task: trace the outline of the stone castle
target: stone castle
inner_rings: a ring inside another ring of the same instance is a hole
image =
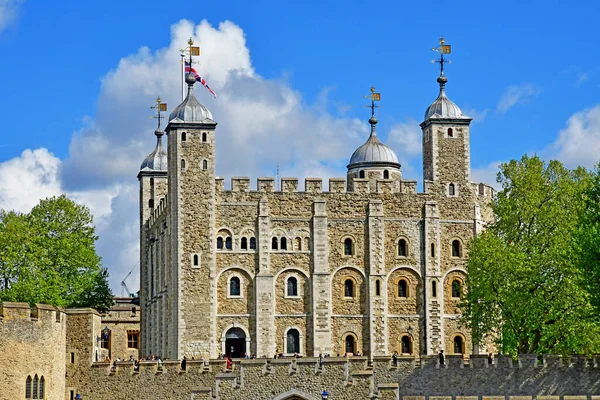
[[[156,148],[143,162],[139,173],[140,199],[140,242],[142,354],[160,354],[172,359],[244,355],[271,356],[276,353],[305,356],[359,354],[371,357],[387,355],[397,351],[401,354],[470,354],[473,348],[468,330],[460,326],[458,304],[465,279],[466,245],[492,217],[489,205],[493,188],[470,181],[470,120],[445,94],[447,79],[443,74],[438,78],[439,96],[426,110],[422,126],[424,192],[417,192],[417,181],[405,180],[395,152],[378,139],[374,114],[369,120],[371,130],[367,141],[352,154],[345,179],[331,179],[325,192],[321,178],[306,178],[304,191],[299,191],[298,178],[281,178],[281,190],[276,192],[274,178],[257,178],[257,190],[252,190],[249,177],[233,177],[230,190],[225,190],[223,179],[215,175],[215,148],[219,139],[217,125],[208,109],[193,96],[194,77],[189,76],[187,98],[171,112],[166,130],[168,151],[162,146],[163,131],[158,127]]]

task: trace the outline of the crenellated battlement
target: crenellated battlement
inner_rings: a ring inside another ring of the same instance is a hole
[[[365,178],[354,178],[352,188],[347,191],[347,182],[346,178],[330,178],[328,182],[328,189],[324,191],[322,178],[305,178],[304,183],[304,191],[299,191],[299,178],[291,177],[284,177],[280,179],[280,189],[276,191],[276,185],[275,178],[271,177],[260,177],[256,178],[256,190],[251,189],[251,177],[231,177],[231,189],[225,190],[225,179],[221,177],[215,177],[215,185],[217,193],[308,193],[312,194],[329,193],[350,193],[367,194],[371,193],[386,194],[417,194],[417,180],[404,180],[400,181],[391,179],[377,179],[375,182],[375,191],[370,187],[372,180]]]
[[[5,324],[14,321],[21,321],[25,320],[35,322],[48,322],[61,323],[64,319],[64,311],[60,308],[44,304],[36,304],[31,308],[28,303],[18,302],[4,302],[0,304],[0,322]]]
[[[166,195],[162,198],[161,198],[158,205],[150,216],[148,220],[149,224],[149,227],[152,227],[156,222],[157,221],[161,219],[161,218],[168,208],[169,203],[168,202],[168,195]]]

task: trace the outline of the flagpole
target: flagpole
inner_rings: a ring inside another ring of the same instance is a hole
[[[185,55],[183,54],[181,54],[181,90],[182,102],[184,99],[184,59]]]

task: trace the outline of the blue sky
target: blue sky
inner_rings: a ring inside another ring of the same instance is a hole
[[[426,108],[437,97],[437,66],[430,63],[440,34],[453,46],[452,63],[447,70],[447,95],[474,119],[471,138],[473,177],[492,182],[496,163],[535,152],[547,158],[558,158],[571,167],[581,164],[592,168],[600,155],[599,57],[597,53],[597,17],[600,6],[595,1],[431,2],[364,1],[244,2],[68,1],[60,2],[0,0],[1,107],[7,117],[0,145],[0,207],[27,211],[39,198],[64,192],[92,208],[101,238],[98,249],[110,271],[113,288],[120,294],[118,283],[137,261],[137,167],[155,145],[149,107],[158,93],[168,100],[170,110],[180,99],[177,49],[184,46],[184,39],[193,34],[203,50],[198,69],[220,96],[216,101],[199,87],[196,96],[212,111],[219,124],[217,173],[225,177],[273,175],[278,163],[284,176],[342,176],[351,152],[367,138],[369,113],[362,97],[373,84],[382,94],[378,132],[399,156],[406,179],[421,179],[420,131],[418,125]]]

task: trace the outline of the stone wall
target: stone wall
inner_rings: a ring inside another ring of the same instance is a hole
[[[0,305],[0,399],[4,400],[25,399],[26,382],[28,375],[34,380],[36,376],[40,379],[44,379],[45,399],[64,399],[66,354],[66,316],[62,311],[47,305],[37,305],[31,309],[27,303],[13,303],[5,302]]]

